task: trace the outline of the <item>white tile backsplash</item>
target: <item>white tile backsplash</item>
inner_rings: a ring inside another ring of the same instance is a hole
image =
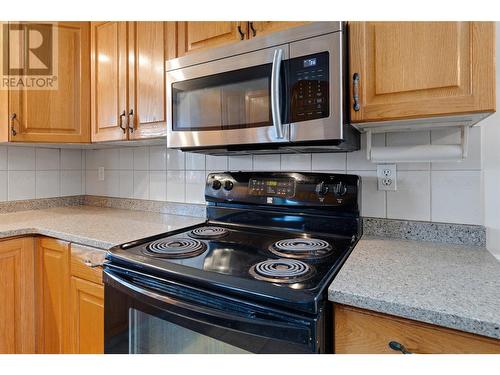
[[[22,147],[8,146],[8,170],[17,171],[26,170],[35,170],[36,163],[35,158],[35,147]]]
[[[17,200],[32,199],[36,198],[36,178],[35,171],[8,171],[8,201]]]
[[[429,170],[429,163],[398,163],[398,190],[394,192],[378,191],[375,172],[377,165],[366,160],[364,135],[361,150],[353,153],[243,155],[224,157],[182,152],[178,150],[167,150],[165,146],[124,147],[95,150],[51,149],[42,147],[0,146],[0,201],[85,194],[194,203],[204,203],[204,188],[206,175],[212,171],[233,170],[277,171],[282,170],[359,174],[362,178],[362,216],[475,224],[482,224],[481,183],[482,163],[481,156],[481,127],[475,127],[471,129],[469,143],[469,159],[460,163],[432,163]],[[388,145],[437,144],[447,144],[458,143],[461,135],[456,131],[445,129],[429,132],[378,134],[374,136],[374,144],[380,146]],[[98,181],[97,167],[105,167],[105,181]]]
[[[457,222],[465,224],[483,224],[483,218],[481,196],[477,193],[481,188],[481,171],[431,171],[432,205],[431,203],[432,221],[441,222]],[[452,186],[452,191],[449,190]]]
[[[56,197],[60,196],[60,170],[47,170],[45,171],[36,171],[36,198],[47,198]]]
[[[8,196],[8,189],[7,191],[8,184],[7,171],[4,171],[0,170],[0,202],[5,201],[7,200]]]
[[[397,191],[387,191],[387,218],[396,219],[407,219],[414,220],[429,221],[431,217],[430,212],[431,191],[430,186],[430,172],[426,171],[397,171]]]

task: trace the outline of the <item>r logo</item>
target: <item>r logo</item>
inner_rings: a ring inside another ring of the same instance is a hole
[[[37,23],[28,23],[12,24],[3,24],[3,52],[3,74],[11,76],[44,76],[53,74],[53,27],[51,24]]]

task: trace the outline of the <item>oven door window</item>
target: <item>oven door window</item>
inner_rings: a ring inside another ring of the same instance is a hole
[[[173,83],[172,88],[173,112],[173,131],[208,131],[230,129],[252,128],[272,125],[270,92],[272,63],[251,67]]]
[[[159,318],[136,309],[132,308],[129,311],[129,346],[130,344],[129,353],[134,354],[161,354],[165,353],[172,354],[244,354],[249,352],[234,346],[165,320]]]

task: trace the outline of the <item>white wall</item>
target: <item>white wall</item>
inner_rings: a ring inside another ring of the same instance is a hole
[[[463,162],[443,163],[414,163],[398,165],[398,192],[378,191],[376,185],[376,165],[366,160],[363,137],[363,149],[354,153],[244,156],[216,157],[170,150],[163,146],[86,150],[86,194],[194,203],[203,203],[204,184],[207,172],[228,170],[315,171],[360,174],[363,179],[363,199],[362,212],[363,216],[472,224],[483,224],[483,215],[480,197],[481,189],[481,128],[473,128],[470,141],[469,159]],[[438,131],[377,135],[374,142],[380,145],[388,145],[457,143],[460,136],[458,130],[442,130]],[[98,167],[105,167],[105,181],[98,181]]]
[[[0,146],[0,202],[28,199],[78,195],[82,194],[85,188],[83,179],[84,175],[84,154],[83,150],[52,149],[32,147]]]
[[[497,112],[481,123],[482,133],[482,151],[484,163],[483,166],[484,202],[484,221],[487,231],[487,247],[496,257],[500,259],[500,114]],[[497,101],[496,103],[497,111],[500,111],[500,67],[497,62],[496,79],[496,85]],[[500,61],[500,22],[496,22],[496,62]]]

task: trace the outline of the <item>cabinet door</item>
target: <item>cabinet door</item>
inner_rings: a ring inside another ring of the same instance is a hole
[[[104,286],[72,276],[71,281],[71,294],[72,306],[71,319],[74,326],[73,328],[74,338],[73,342],[74,348],[74,353],[81,354],[102,354],[104,351]]]
[[[192,21],[188,22],[178,22],[177,28],[178,38],[178,55],[181,56],[200,50],[217,47],[240,41],[248,38],[248,22],[217,22],[199,21],[197,22]]]
[[[166,77],[165,62],[167,58],[167,22],[129,22],[129,97],[128,120],[131,139],[136,139],[165,136],[167,131],[166,124]]]
[[[20,238],[0,242],[0,354],[13,354],[18,353],[35,354],[35,307],[34,276],[34,244],[32,238]]]
[[[389,342],[396,342],[403,346],[408,352],[422,354],[475,354],[500,353],[500,340],[493,339],[405,319],[361,309],[335,304],[334,309],[334,349],[336,354],[402,354],[402,352],[393,350],[389,346]]]
[[[4,89],[0,89],[0,142],[7,142],[9,138],[9,126],[10,128],[8,113],[8,90]],[[4,21],[0,21],[0,40],[4,40],[4,25],[8,23]]]
[[[35,90],[9,90],[9,116],[15,114],[15,118],[10,125],[14,126],[15,132],[10,132],[10,141],[17,142],[44,142],[67,143],[89,142],[90,138],[90,31],[88,22],[59,22],[53,24],[57,43],[57,68],[56,72],[57,84],[57,89]],[[47,23],[47,28],[53,26]]]
[[[353,122],[376,121],[489,111],[495,111],[495,81],[494,24],[489,22],[352,22],[350,26],[350,80],[355,73],[359,74],[359,111],[355,110],[351,101],[351,118]],[[353,85],[351,84],[351,99],[353,96]]]
[[[290,28],[307,24],[310,22],[300,21],[293,22],[285,21],[251,21],[249,25],[249,35],[251,38],[283,30]]]
[[[92,117],[92,142],[119,140],[127,140],[127,134],[126,128],[127,122],[127,22],[91,22],[91,95]]]
[[[69,244],[63,241],[47,238],[41,238],[37,240],[36,258],[37,256],[37,274],[36,278],[37,292],[37,353],[51,354],[66,353],[70,352],[71,325],[69,324],[70,280],[70,255]]]

